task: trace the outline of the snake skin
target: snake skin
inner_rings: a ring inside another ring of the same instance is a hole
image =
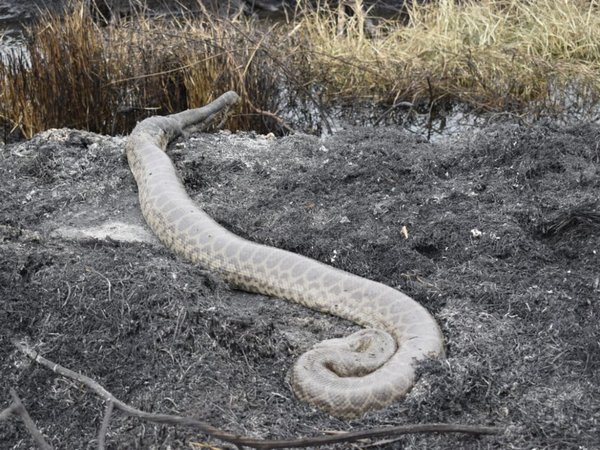
[[[359,277],[300,255],[248,241],[233,234],[215,222],[188,197],[165,150],[168,143],[181,132],[181,122],[171,117],[150,117],[137,125],[127,143],[128,162],[138,186],[141,209],[148,224],[161,241],[170,249],[187,260],[215,271],[235,287],[296,302],[313,309],[348,319],[368,328],[343,338],[324,341],[300,357],[291,372],[291,384],[297,397],[341,419],[357,417],[370,410],[381,408],[401,398],[415,382],[415,363],[428,357],[444,356],[443,338],[437,323],[423,307],[406,295],[383,284]]]

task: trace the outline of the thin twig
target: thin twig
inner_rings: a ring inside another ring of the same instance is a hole
[[[390,113],[395,109],[401,107],[408,107],[412,109],[414,106],[414,104],[410,102],[405,101],[401,101],[397,103],[396,103],[391,106],[382,114],[380,116],[374,123],[373,125],[376,126]]]
[[[250,102],[250,107],[258,114],[269,117],[275,120],[282,127],[288,131],[289,133],[294,134],[296,131],[285,122],[281,117],[276,114],[272,112],[263,110],[258,108],[251,103]]]
[[[427,122],[426,127],[428,131],[427,136],[427,141],[430,141],[432,131],[433,123],[433,110],[435,103],[433,87],[429,76],[427,76],[426,79],[428,87],[429,95],[429,105],[428,118]]]
[[[238,446],[245,446],[260,449],[293,448],[301,448],[346,442],[353,442],[369,438],[378,438],[402,435],[412,433],[462,433],[478,435],[483,434],[498,434],[502,432],[502,428],[489,426],[450,424],[420,424],[385,427],[341,433],[336,435],[307,437],[276,440],[268,440],[258,439],[233,434],[212,426],[206,423],[190,417],[162,414],[156,414],[143,411],[133,407],[119,400],[102,386],[91,378],[68,369],[43,357],[25,343],[14,341],[14,345],[27,356],[40,364],[58,374],[80,382],[86,386],[106,401],[113,402],[115,407],[128,415],[157,423],[188,426],[221,440],[232,443]]]
[[[52,450],[52,446],[46,442],[42,434],[38,429],[26,410],[19,397],[15,390],[12,387],[10,390],[11,397],[13,398],[13,404],[17,406],[14,411],[20,416],[26,428],[40,449],[45,450]]]
[[[296,87],[304,92],[307,97],[310,98],[314,105],[320,113],[322,121],[329,134],[332,134],[331,119],[325,110],[323,105],[303,83],[296,82]],[[280,68],[289,79],[296,80],[295,74],[287,68],[287,66],[277,57],[273,55],[269,48],[265,46],[262,51],[272,60],[274,64]],[[256,44],[255,39],[235,24],[231,23],[230,26],[237,30],[245,39],[254,44]]]

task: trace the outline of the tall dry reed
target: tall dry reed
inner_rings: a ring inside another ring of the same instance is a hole
[[[204,10],[201,14],[153,17],[136,8],[130,16],[99,26],[82,0],[73,0],[68,15],[50,15],[29,30],[26,46],[30,57],[16,57],[7,63],[0,63],[0,122],[28,137],[44,128],[65,126],[107,133],[127,133],[137,121],[146,115],[168,113],[207,103],[222,92],[234,88],[245,101],[228,126],[255,130],[286,129],[285,118],[292,123],[305,117],[326,116],[329,106],[359,103],[396,105],[402,102],[432,108],[460,102],[476,110],[542,114],[593,110],[600,97],[600,0],[495,0],[463,1],[441,0],[424,5],[414,1],[401,17],[393,19],[372,18],[362,0],[352,0],[353,14],[325,4],[316,8],[303,1],[286,18],[274,23],[246,17],[217,17]]]
[[[371,99],[391,104],[401,101],[429,102],[459,101],[483,110],[556,112],[575,102],[580,107],[597,105],[600,88],[600,2],[596,0],[490,0],[468,1],[441,0],[425,4],[413,2],[401,19],[380,21],[374,33],[365,33],[368,8],[354,8],[359,12],[345,21],[344,31],[340,32],[336,20],[336,10],[326,7],[315,10],[305,9],[292,29],[298,45],[306,52],[315,80],[321,84],[328,98],[353,100],[365,96]]]
[[[271,126],[272,117],[260,112],[277,108],[275,93],[279,82],[274,71],[268,70],[269,59],[265,59],[261,46],[265,45],[269,33],[257,34],[250,21],[227,18],[212,18],[207,14],[197,18],[178,17],[149,18],[139,11],[130,17],[118,19],[103,27],[96,23],[84,2],[75,1],[67,15],[50,14],[28,31],[26,45],[28,56],[20,56],[0,65],[0,120],[26,137],[46,128],[61,127],[81,128],[104,133],[126,133],[142,118],[148,115],[169,113],[205,104],[227,90],[233,89],[241,93],[246,101],[231,123],[230,127],[264,129]]]

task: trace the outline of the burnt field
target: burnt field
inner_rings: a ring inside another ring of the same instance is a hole
[[[224,430],[264,438],[278,438],[399,424],[440,422],[491,425],[505,429],[500,435],[476,437],[457,434],[407,435],[394,442],[379,441],[375,448],[438,449],[600,449],[600,129],[598,125],[560,126],[547,123],[529,127],[502,123],[433,144],[395,128],[353,128],[323,139],[301,134],[275,139],[249,133],[197,135],[173,144],[170,152],[191,196],[222,225],[243,237],[296,252],[400,289],[424,305],[439,322],[447,342],[447,359],[424,362],[417,384],[403,401],[354,421],[336,420],[293,398],[286,373],[300,354],[322,339],[349,334],[357,326],[277,299],[232,290],[211,274],[172,255],[149,234],[138,209],[135,185],[123,154],[124,139],[65,129],[43,132],[31,140],[0,147],[0,394],[0,410],[11,404],[10,387],[16,390],[35,423],[55,448],[95,448],[104,409],[103,401],[84,387],[27,359],[11,341],[24,341],[52,361],[93,378],[121,400],[143,410],[196,417]],[[196,448],[209,438],[188,428],[153,424],[114,413],[107,437],[107,448]],[[20,421],[0,421],[0,449],[27,449],[35,445]],[[336,448],[366,448],[366,442]]]

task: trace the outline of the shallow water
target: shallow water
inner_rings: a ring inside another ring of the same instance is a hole
[[[55,1],[50,1],[34,0],[30,1],[10,0],[3,0],[0,6],[0,58],[4,63],[12,56],[16,54],[20,54],[24,51],[23,40],[23,26],[29,23],[37,17],[40,12],[40,8],[53,8],[57,6]]]

